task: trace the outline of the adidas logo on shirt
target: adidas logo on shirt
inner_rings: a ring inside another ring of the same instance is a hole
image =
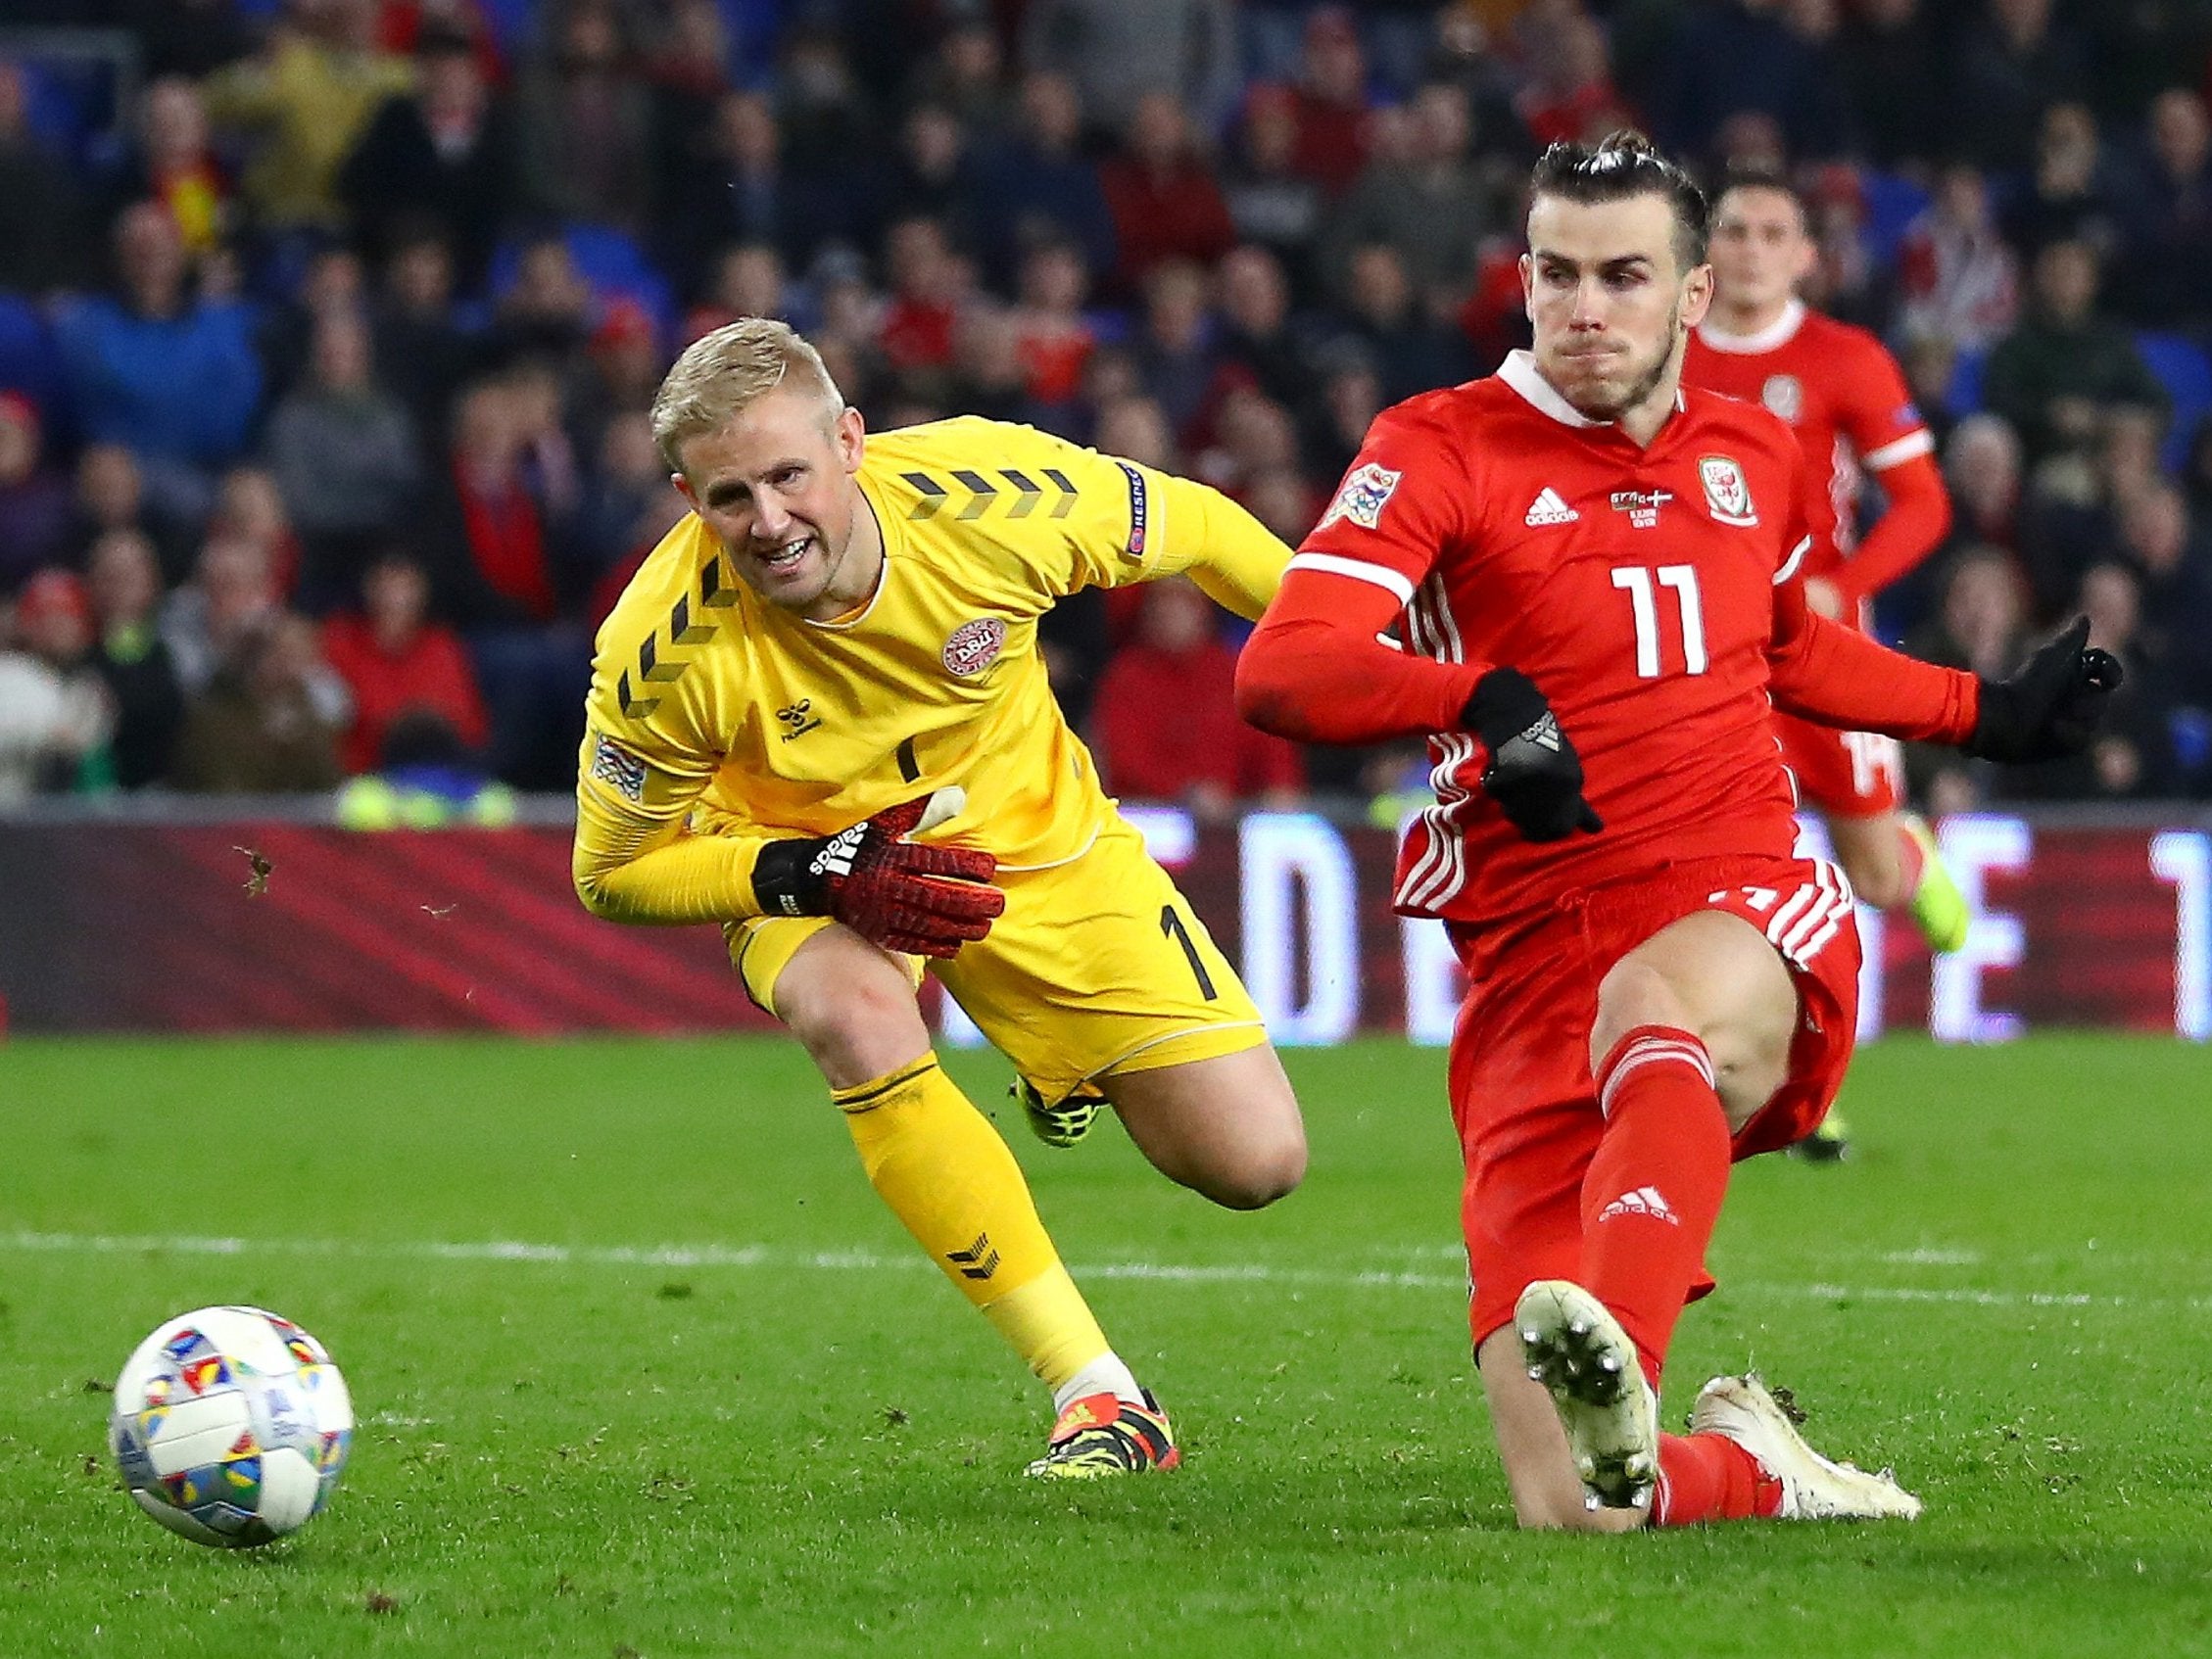
[[[1642,1214],[1679,1226],[1679,1217],[1655,1187],[1647,1185],[1618,1197],[1605,1207],[1599,1217],[1601,1221],[1618,1216]]]
[[[1551,487],[1545,487],[1530,505],[1524,519],[1526,526],[1537,527],[1562,524],[1577,521],[1579,513],[1563,501]]]

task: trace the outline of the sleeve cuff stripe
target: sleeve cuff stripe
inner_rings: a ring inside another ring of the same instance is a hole
[[[1778,570],[1772,580],[1775,587],[1785,583],[1795,574],[1812,544],[1812,537],[1808,534],[1802,539],[1792,550],[1784,565]]]
[[[1867,453],[1862,459],[1867,470],[1877,472],[1933,452],[1935,445],[1933,434],[1924,428]]]
[[[1403,603],[1411,603],[1416,592],[1416,584],[1399,571],[1367,561],[1319,552],[1299,552],[1290,560],[1286,570],[1303,569],[1354,578],[1387,590]]]

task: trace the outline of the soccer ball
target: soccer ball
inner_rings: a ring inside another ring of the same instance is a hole
[[[116,1384],[110,1443],[133,1500],[160,1524],[203,1545],[236,1548],[262,1545],[296,1531],[323,1507],[341,1477],[352,1439],[354,1412],[345,1382],[322,1346],[293,1322],[259,1308],[235,1305],[201,1308],[161,1324],[131,1354]]]

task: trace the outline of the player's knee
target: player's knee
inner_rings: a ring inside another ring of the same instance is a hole
[[[1641,1025],[1688,1026],[1691,1017],[1678,991],[1663,971],[1631,955],[1615,963],[1601,979],[1597,1001],[1597,1016],[1592,1032],[1593,1063],[1602,1058],[1621,1036]]]
[[[883,972],[862,971],[816,982],[793,993],[778,986],[778,1014],[834,1087],[851,1087],[907,1064],[929,1045],[911,985],[886,962]]]
[[[1307,1168],[1307,1149],[1302,1129],[1294,1120],[1287,1128],[1249,1143],[1233,1166],[1208,1187],[1207,1196],[1226,1208],[1252,1211],[1269,1206],[1291,1193],[1301,1184]]]

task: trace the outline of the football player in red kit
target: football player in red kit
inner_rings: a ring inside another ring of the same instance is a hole
[[[1948,527],[1950,510],[1933,444],[1893,356],[1872,334],[1809,310],[1795,292],[1817,259],[1802,200],[1783,174],[1764,170],[1732,172],[1714,199],[1710,256],[1716,283],[1711,310],[1689,337],[1683,382],[1761,404],[1793,428],[1808,462],[1812,486],[1806,505],[1813,545],[1800,570],[1808,605],[1821,615],[1862,626],[1871,597],[1929,556]],[[1896,741],[1878,734],[1846,734],[1786,716],[1779,721],[1786,760],[1799,780],[1801,795],[1827,817],[1835,851],[1860,899],[1883,910],[1906,902],[1932,949],[1948,952],[1962,946],[1969,918],[1964,899],[1938,860],[1926,828],[1915,816],[1900,814],[1900,758]],[[1879,484],[1887,508],[1862,540],[1857,535],[1857,493],[1867,475]]]
[[[1802,200],[1784,175],[1768,169],[1730,172],[1713,201],[1710,256],[1715,284],[1711,309],[1690,335],[1683,366],[1683,383],[1761,404],[1793,428],[1808,464],[1807,521],[1814,541],[1799,570],[1807,605],[1821,615],[1863,628],[1873,595],[1929,556],[1948,527],[1951,512],[1933,444],[1895,359],[1875,336],[1808,309],[1795,292],[1818,259]],[[1837,858],[1860,900],[1884,911],[1905,903],[1931,949],[1948,953],[1964,945],[1971,913],[1919,816],[1902,811],[1901,752],[1895,739],[1878,733],[1844,732],[1782,714],[1776,724],[1802,799],[1824,815]],[[1841,1158],[1847,1145],[1840,1118],[1833,1115],[1797,1149],[1815,1158]],[[1887,508],[1862,541],[1856,534],[1858,487],[1869,474],[1879,484]]]
[[[1675,1320],[1710,1284],[1703,1260],[1734,1159],[1796,1141],[1824,1114],[1851,1051],[1858,954],[1849,882],[1829,864],[1795,857],[1794,794],[1778,751],[1771,706],[1843,729],[1951,743],[2004,762],[2075,751],[2090,740],[2119,668],[2075,626],[2004,683],[1918,663],[1809,610],[1795,576],[1811,544],[1802,454],[1789,429],[1759,406],[1679,387],[1684,341],[1710,302],[1707,202],[1687,175],[1630,133],[1594,148],[1556,144],[1536,166],[1521,277],[1536,343],[1490,378],[1418,397],[1383,412],[1240,659],[1238,706],[1257,726],[1311,742],[1428,735],[1437,800],[1410,829],[1396,874],[1399,910],[1443,918],[1471,986],[1455,1027],[1449,1084],[1467,1167],[1463,1218],[1472,1279],[1471,1331],[1516,1514],[1524,1525],[1611,1529],[1756,1516],[1913,1516],[1919,1504],[1894,1481],[1820,1458],[1754,1377],[1716,1378],[1698,1396],[1688,1436],[1659,1434],[1657,1389]]]

